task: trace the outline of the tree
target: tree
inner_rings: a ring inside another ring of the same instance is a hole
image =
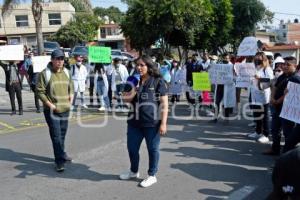
[[[40,55],[42,54],[44,50],[43,41],[42,22],[43,4],[42,6],[43,1],[41,0],[33,0],[31,1],[32,5],[31,7],[33,16],[35,23],[36,33],[37,39],[38,55]],[[20,2],[20,0],[5,0],[2,7],[2,15],[9,14],[9,11],[12,9],[13,5],[21,3]],[[89,0],[79,0],[87,4],[91,5]]]
[[[90,0],[53,0],[53,2],[70,2],[73,7],[74,7],[76,12],[86,12],[91,13],[93,12],[92,7]]]
[[[121,22],[124,17],[124,13],[119,10],[119,8],[112,6],[108,7],[110,8],[95,7],[93,10],[95,15],[96,15],[102,18],[105,16],[108,16],[110,20],[112,20],[116,23],[121,23]]]
[[[73,20],[69,22],[65,25],[60,28],[55,34],[51,35],[50,40],[54,40],[59,42],[62,45],[66,47],[72,47],[79,43],[87,42],[89,41],[93,41],[95,36],[97,35],[97,31],[101,23],[97,16],[91,14],[85,13],[77,13],[75,16],[74,20]]]

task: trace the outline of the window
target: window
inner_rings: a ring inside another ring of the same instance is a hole
[[[49,25],[61,25],[61,14],[59,13],[50,13],[52,14],[48,14],[49,21]]]
[[[286,29],[286,25],[282,25],[282,28],[285,29]]]
[[[107,35],[112,35],[112,31],[111,28],[107,28]]]
[[[12,38],[8,38],[8,44],[12,45],[16,45],[21,43],[21,39],[18,37],[10,37]]]
[[[16,17],[15,15],[16,22],[16,26],[19,27],[25,27],[29,26],[28,20],[28,16],[26,15],[17,15]]]
[[[286,33],[283,33],[283,37],[286,38]]]

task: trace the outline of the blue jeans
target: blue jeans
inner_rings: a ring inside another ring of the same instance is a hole
[[[65,137],[67,132],[69,112],[59,113],[53,113],[49,110],[45,108],[44,113],[44,114],[47,124],[49,128],[50,136],[52,142],[55,159],[55,163],[57,164],[61,164],[65,162],[65,155],[66,157],[65,148]]]
[[[128,124],[127,137],[127,145],[131,166],[131,171],[135,173],[138,172],[139,164],[139,152],[140,146],[144,138],[145,138],[148,151],[149,159],[149,164],[148,175],[150,176],[154,176],[157,172],[158,171],[159,153],[160,135],[158,132],[158,127],[149,127],[139,128]]]
[[[97,81],[97,94],[101,97],[99,98],[101,101],[101,106],[107,108],[111,107],[110,106],[108,95],[108,91],[104,83],[104,81]]]

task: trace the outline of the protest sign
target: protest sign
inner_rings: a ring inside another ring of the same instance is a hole
[[[47,67],[48,64],[51,60],[50,56],[33,56],[32,59],[33,68],[33,72],[36,73],[40,72]]]
[[[252,81],[254,78],[256,72],[255,67],[253,63],[237,63],[239,64],[235,64],[234,68],[237,76],[236,79],[236,87],[242,88],[246,88],[250,86]]]
[[[90,63],[111,63],[111,48],[109,47],[91,46],[89,46],[88,51],[88,58]]]
[[[198,91],[211,91],[211,83],[210,81],[208,72],[194,72],[193,74],[192,72],[193,84],[193,90]]]
[[[285,96],[283,106],[280,115],[280,117],[294,122],[298,124],[300,124],[300,103],[299,105],[300,99],[300,84],[289,82],[287,87],[288,91],[287,95]]]
[[[211,83],[216,84],[231,84],[233,81],[233,65],[231,64],[213,64],[209,69],[209,76]]]
[[[0,60],[9,61],[19,61],[24,60],[24,49],[23,45],[6,45],[4,46],[0,46]]]
[[[238,48],[238,52],[237,55],[240,56],[254,56],[256,53],[258,48],[257,43],[257,42],[256,38],[251,36],[252,37],[245,37],[241,43],[240,44]]]

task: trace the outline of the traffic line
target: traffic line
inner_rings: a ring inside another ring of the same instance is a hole
[[[7,129],[11,130],[15,130],[16,128],[4,122],[0,121],[0,125],[6,128]]]

